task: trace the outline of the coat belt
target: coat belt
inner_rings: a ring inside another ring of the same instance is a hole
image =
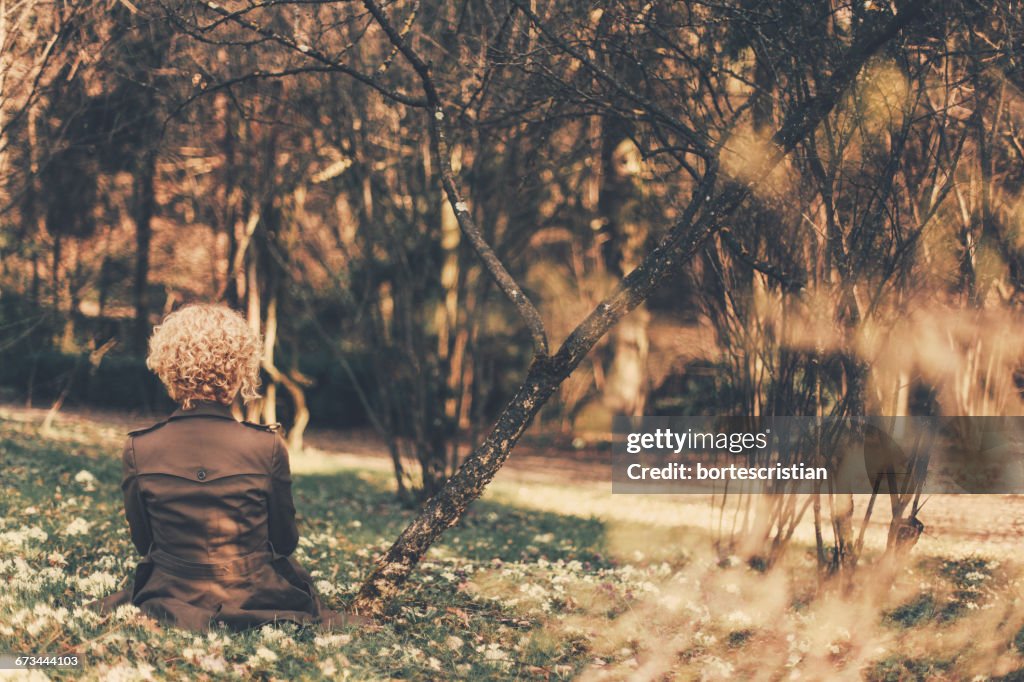
[[[148,554],[154,564],[174,575],[187,578],[220,578],[232,576],[245,576],[261,566],[270,564],[273,557],[272,553],[268,551],[258,551],[247,554],[234,559],[213,563],[201,563],[185,560],[159,549],[154,549]]]

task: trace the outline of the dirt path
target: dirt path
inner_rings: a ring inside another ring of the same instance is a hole
[[[610,452],[593,448],[578,450],[556,450],[538,447],[537,440],[527,435],[515,449],[503,470],[515,471],[522,480],[551,481],[561,478],[584,481],[607,482],[610,491],[611,471]],[[384,440],[370,428],[337,430],[338,429],[310,428],[305,435],[305,445],[323,453],[335,456],[355,466],[370,468],[392,468],[391,460]],[[147,426],[163,418],[155,415],[88,407],[73,407],[60,410],[54,425],[83,429],[107,438],[120,439],[128,431]],[[0,401],[0,420],[26,421],[41,424],[49,409]],[[463,457],[468,452],[464,446]]]

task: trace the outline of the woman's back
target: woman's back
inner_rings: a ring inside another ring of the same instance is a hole
[[[169,419],[150,428],[131,433],[125,454],[125,479],[126,507],[141,506],[147,513],[148,523],[132,523],[133,533],[137,525],[142,532],[132,540],[144,555],[152,542],[155,548],[189,562],[220,562],[268,549],[271,542],[276,553],[289,554],[297,541],[290,496],[285,494],[290,477],[287,455],[281,438],[269,427],[236,422],[227,406],[212,402],[198,402],[193,409],[176,411]]]

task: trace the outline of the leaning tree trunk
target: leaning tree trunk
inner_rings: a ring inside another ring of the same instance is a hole
[[[707,170],[684,213],[661,242],[571,334],[553,356],[546,355],[546,338],[537,314],[483,241],[466,208],[450,166],[443,126],[446,116],[429,74],[429,67],[416,55],[373,0],[364,0],[364,5],[421,77],[429,106],[427,113],[433,147],[444,187],[464,231],[495,279],[520,310],[534,335],[538,350],[524,381],[487,436],[440,491],[425,503],[420,513],[379,560],[352,603],[356,613],[381,614],[427,550],[446,529],[456,524],[493,478],[536,413],[597,342],[616,322],[644,301],[656,285],[673,269],[692,257],[725,218],[735,211],[749,194],[753,184],[730,182],[717,192],[717,157],[709,156]],[[835,105],[868,59],[923,11],[924,0],[912,0],[881,29],[853,44],[821,91],[791,113],[772,138],[776,151],[763,160],[748,177],[764,178],[789,154],[797,143],[814,130]],[[517,2],[517,6],[532,20],[536,18],[532,11]]]

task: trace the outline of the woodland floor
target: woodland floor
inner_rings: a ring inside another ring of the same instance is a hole
[[[607,450],[561,450],[539,435],[521,446],[463,522],[441,537],[381,626],[331,635],[284,626],[237,635],[219,631],[206,636],[157,627],[131,606],[101,620],[81,605],[122,586],[135,562],[121,510],[119,457],[124,431],[152,420],[121,413],[82,410],[64,411],[46,436],[38,430],[45,412],[2,403],[0,417],[0,653],[51,654],[74,651],[86,661],[82,671],[46,671],[55,679],[219,679],[653,679],[1024,679],[1024,563],[1017,557],[1024,534],[1024,498],[1016,496],[933,496],[920,516],[927,529],[906,563],[883,577],[876,560],[885,536],[885,515],[876,515],[867,534],[867,553],[848,589],[817,578],[811,523],[800,524],[788,553],[767,572],[712,550],[714,531],[732,524],[732,508],[722,517],[706,496],[612,496]],[[390,463],[377,438],[365,432],[313,431],[305,453],[293,455],[296,500],[303,537],[296,556],[311,570],[330,606],[344,608],[378,553],[386,548],[414,513],[394,503]]]

